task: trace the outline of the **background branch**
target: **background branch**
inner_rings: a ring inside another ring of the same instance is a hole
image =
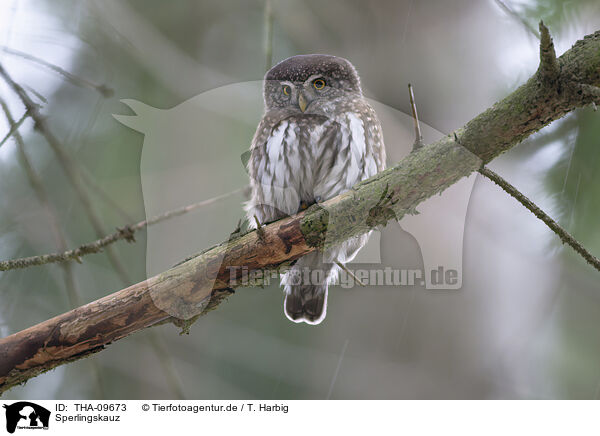
[[[61,226],[59,217],[57,212],[50,200],[41,178],[39,177],[28,156],[22,136],[18,130],[19,124],[15,122],[8,106],[4,99],[0,98],[0,105],[10,126],[10,131],[14,136],[19,156],[32,189],[45,212],[55,237],[57,248],[60,252],[66,250],[67,246],[67,238]],[[81,295],[77,285],[71,264],[65,263],[61,265],[63,272],[63,279],[70,308],[79,307],[82,303]],[[95,377],[98,394],[101,398],[105,397],[103,389],[101,371],[95,359],[90,361],[91,370]]]
[[[0,74],[8,84],[19,97],[27,109],[21,120],[29,116],[34,119],[35,126],[42,134],[57,156],[67,177],[78,195],[90,222],[98,236],[105,234],[99,218],[92,206],[92,202],[80,181],[86,179],[85,175],[63,146],[50,131],[45,120],[38,111],[38,107],[29,97],[26,91],[10,77],[0,64]],[[170,355],[164,353],[164,348],[159,347],[161,340],[158,332],[151,332],[151,345],[158,357],[167,376],[167,381],[171,389],[178,399],[183,399],[183,388]],[[13,53],[25,58],[42,64],[54,70],[76,85],[92,87],[106,98],[112,96],[113,90],[103,85],[97,85],[87,80],[71,74],[57,66],[21,52],[15,51]],[[49,201],[42,183],[30,164],[25,166],[34,188],[39,195],[44,195],[41,199],[55,219],[55,229],[59,236],[59,250],[64,252],[67,248],[66,239],[58,222],[58,216]],[[63,265],[65,281],[71,307],[75,307],[81,305],[81,298],[77,289],[71,265],[67,261]],[[109,260],[123,284],[128,285],[131,281],[125,268],[111,248],[107,247],[107,255]],[[15,123],[10,120],[11,116],[7,105],[3,107],[11,125],[7,139],[12,133],[19,144],[22,156],[26,156],[22,139],[18,131],[19,126],[22,122]],[[101,377],[101,370],[96,361],[92,359],[91,364],[96,380],[100,399],[105,397]],[[94,185],[91,178],[87,178],[87,185],[91,185],[104,200],[115,206],[104,193],[100,187]],[[49,261],[53,256],[42,256]],[[128,232],[123,235],[127,239]],[[123,234],[123,228],[118,232]],[[41,97],[34,92],[36,96]]]
[[[82,257],[86,255],[102,252],[107,246],[121,240],[126,240],[129,242],[134,242],[134,234],[139,231],[148,226],[156,224],[174,217],[179,216],[229,197],[236,194],[244,192],[245,188],[239,188],[239,189],[205,200],[176,209],[130,225],[126,225],[120,228],[115,232],[92,242],[82,245],[75,249],[59,252],[10,260],[0,261],[0,271],[4,271],[23,268],[51,263],[56,263],[74,260],[80,262]]]
[[[102,238],[106,233],[103,228],[102,222],[96,212],[90,199],[81,182],[78,168],[71,156],[52,132],[47,123],[46,119],[40,112],[38,107],[31,99],[25,90],[16,82],[12,78],[0,63],[0,75],[18,96],[26,108],[28,114],[35,121],[35,128],[44,138],[56,155],[71,185],[75,191],[94,230],[98,238]],[[106,252],[108,259],[123,282],[129,283],[131,282],[125,269],[116,256],[111,247],[107,247]]]
[[[20,57],[27,60],[41,65],[52,70],[60,75],[72,84],[82,87],[86,87],[94,90],[101,94],[103,97],[108,98],[114,94],[114,90],[106,85],[97,84],[85,78],[73,74],[56,65],[55,65],[35,56],[29,54],[6,46],[2,46],[1,50],[9,54]]]
[[[267,71],[271,68],[272,64],[273,48],[273,20],[274,22],[272,0],[265,0],[264,11],[264,41],[265,63],[265,71]]]
[[[508,4],[501,0],[495,0],[496,4],[505,12],[509,15],[514,18],[522,24],[526,30],[530,32],[534,36],[539,39],[540,35],[538,31],[528,22],[524,19],[511,8]]]
[[[4,109],[5,114],[13,120],[10,123],[9,121],[10,129],[0,142],[0,147],[17,131],[20,126],[28,117],[28,113],[26,111],[16,123],[12,117],[13,116],[8,115],[6,103],[3,101],[2,105]]]
[[[499,186],[506,192],[514,198],[548,226],[552,231],[558,235],[562,242],[568,244],[578,253],[591,265],[600,272],[600,260],[594,256],[580,243],[570,234],[533,202],[502,177],[488,168],[484,168],[479,169],[479,173],[485,176]]]

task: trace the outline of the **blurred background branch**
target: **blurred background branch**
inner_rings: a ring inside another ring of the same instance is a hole
[[[77,165],[70,154],[52,132],[46,120],[39,111],[38,105],[33,102],[25,90],[17,82],[16,83],[0,63],[0,75],[18,96],[21,101],[26,108],[27,113],[33,120],[35,124],[35,128],[45,139],[54,152],[80,201],[83,206],[87,216],[98,238],[104,237],[105,233],[101,220],[94,208],[93,204],[84,188],[80,178],[79,171]],[[106,253],[111,263],[125,284],[131,282],[124,267],[118,259],[111,247],[107,247]]]
[[[502,9],[504,11],[509,15],[514,18],[520,23],[522,24],[524,28],[534,36],[539,39],[540,38],[540,34],[537,29],[536,29],[528,22],[511,8],[508,4],[501,0],[494,0]]]
[[[20,57],[29,61],[37,63],[46,67],[54,71],[70,82],[78,86],[85,87],[96,90],[99,93],[105,98],[109,98],[114,94],[114,90],[105,85],[99,85],[88,80],[82,77],[77,76],[69,72],[58,66],[26,53],[4,46],[1,50],[12,55]]]
[[[43,182],[34,168],[27,153],[24,141],[18,130],[20,124],[14,120],[7,104],[4,100],[0,98],[0,105],[9,124],[11,133],[14,137],[18,147],[19,156],[28,178],[31,187],[35,193],[38,200],[42,205],[45,211],[48,222],[52,230],[56,240],[57,250],[64,251],[67,247],[67,240],[62,228],[58,215],[54,207],[50,201]],[[68,262],[61,265],[63,270],[64,284],[70,307],[73,308],[80,306],[83,302],[75,278],[72,267]],[[104,398],[104,394],[101,377],[101,371],[96,361],[92,360],[89,364],[95,377],[98,397]]]
[[[10,260],[0,261],[0,271],[5,271],[53,263],[67,262],[71,260],[75,260],[81,263],[81,257],[89,254],[100,253],[109,245],[121,240],[125,240],[128,242],[135,242],[134,234],[147,227],[161,222],[193,211],[201,207],[209,205],[234,195],[244,192],[245,188],[241,188],[213,198],[205,200],[170,211],[164,213],[136,223],[123,226],[113,233],[105,236],[97,240],[80,246],[75,249],[69,250],[62,249],[62,252],[41,255],[24,258]]]

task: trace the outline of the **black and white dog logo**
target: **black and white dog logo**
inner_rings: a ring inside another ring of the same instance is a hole
[[[31,402],[22,401],[8,405],[4,405],[6,417],[6,428],[9,433],[14,433],[17,428],[22,429],[48,429],[49,421],[51,412],[43,407]]]

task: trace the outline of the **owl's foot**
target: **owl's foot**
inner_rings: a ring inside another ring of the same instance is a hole
[[[298,212],[300,212],[307,209],[310,206],[308,202],[301,201],[299,205]]]
[[[231,237],[237,234],[241,233],[241,231],[242,219],[240,218],[235,229],[230,234]]]
[[[319,203],[322,201],[322,197],[320,196],[316,196],[313,202],[302,201],[300,202],[298,210],[298,213],[305,210],[311,206]]]
[[[424,147],[424,145],[422,141],[415,141],[411,150],[411,153],[413,153],[419,150]]]
[[[462,145],[462,144],[456,133],[457,132],[453,132],[455,142],[460,145]]]
[[[261,242],[265,242],[265,233],[264,229],[256,215],[254,215],[254,217],[256,224],[257,227],[256,228],[258,237]]]

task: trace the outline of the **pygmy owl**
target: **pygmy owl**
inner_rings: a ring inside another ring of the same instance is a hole
[[[277,64],[266,73],[263,88],[265,112],[258,126],[252,142],[248,164],[252,195],[246,207],[250,223],[254,223],[256,217],[261,223],[273,221],[288,215],[292,215],[312,204],[329,199],[347,190],[360,181],[370,177],[385,168],[385,151],[380,123],[374,110],[363,96],[359,77],[355,68],[348,60],[330,55],[313,54],[294,56]],[[300,258],[282,277],[285,293],[284,312],[291,321],[319,324],[326,316],[328,285],[335,282],[340,269],[336,262],[345,263],[351,261],[369,238],[366,234],[351,239],[340,245],[325,251],[315,251]]]

